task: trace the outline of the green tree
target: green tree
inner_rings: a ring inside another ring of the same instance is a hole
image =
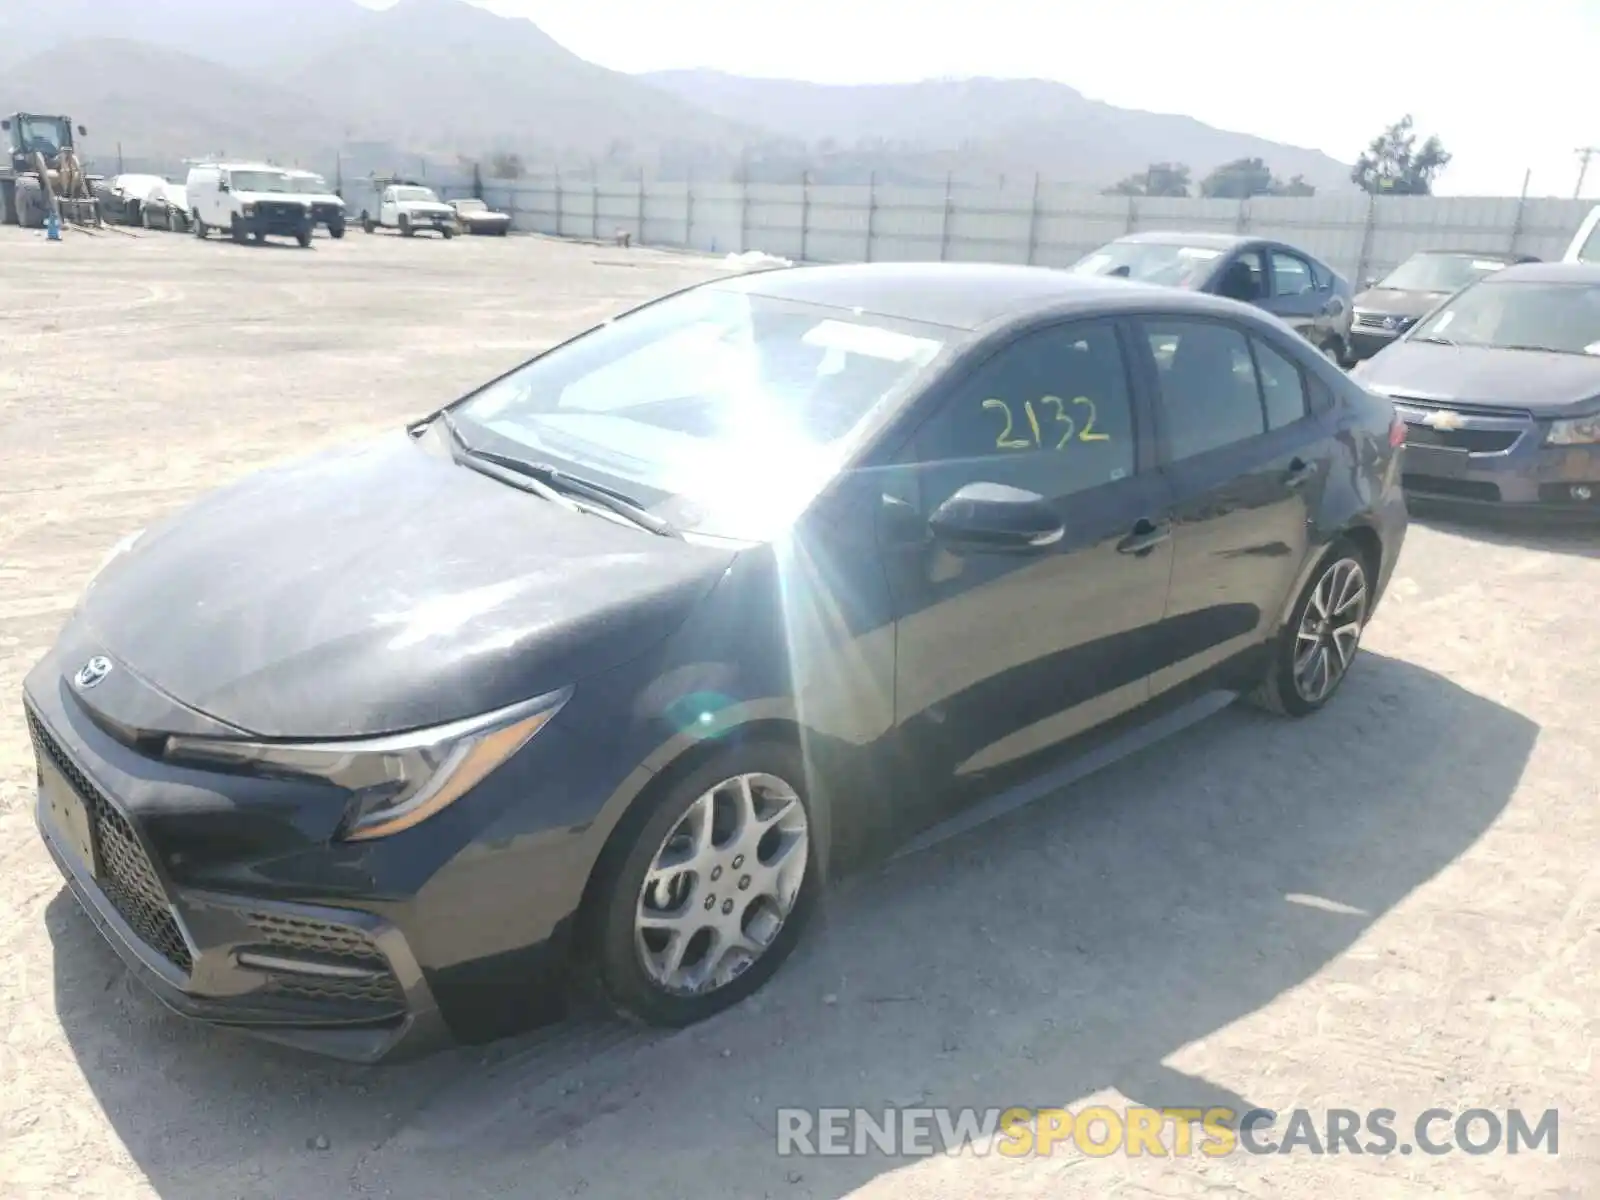
[[[513,153],[497,152],[490,157],[489,172],[491,178],[511,180],[523,178],[526,173],[521,157]]]
[[[1104,191],[1105,195],[1121,195],[1163,197],[1187,197],[1190,193],[1190,167],[1180,163],[1163,162],[1150,164],[1144,172],[1130,175]]]
[[[1302,175],[1296,174],[1287,182],[1274,179],[1270,194],[1281,196],[1294,197],[1305,197],[1314,196],[1316,191],[1315,187],[1307,182]]]
[[[1245,157],[1218,166],[1200,182],[1200,195],[1210,198],[1244,199],[1252,196],[1271,194],[1275,183],[1272,173],[1261,158]]]
[[[1412,115],[1407,114],[1372,141],[1352,169],[1351,180],[1370,193],[1405,195],[1429,195],[1436,177],[1453,159],[1436,135],[1431,135],[1418,147]]]

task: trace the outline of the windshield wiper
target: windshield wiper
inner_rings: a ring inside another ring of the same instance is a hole
[[[548,464],[531,461],[474,446],[466,441],[450,413],[446,411],[439,413],[442,423],[462,455],[478,463],[487,464],[514,475],[527,490],[571,509],[581,508],[571,497],[580,497],[590,505],[608,510],[657,535],[681,539],[682,535],[667,521],[649,511],[629,497],[584,479],[573,476]]]
[[[1436,344],[1453,347],[1457,346],[1457,343],[1447,338],[1437,335],[1416,336],[1409,340],[1416,342]]]
[[[649,511],[630,497],[584,479],[573,476],[548,464],[522,461],[512,459],[502,464],[561,492],[580,497],[589,502],[622,516],[652,533],[665,537],[682,538],[680,532],[667,521]]]
[[[1579,351],[1569,351],[1541,345],[1525,344],[1505,344],[1496,346],[1492,348],[1516,351],[1567,354],[1579,354]]]

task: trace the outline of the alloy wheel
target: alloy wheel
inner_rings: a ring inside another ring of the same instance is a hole
[[[658,848],[643,882],[636,909],[635,942],[644,971],[658,988],[673,995],[702,995],[724,987],[768,952],[791,912],[805,878],[809,846],[809,825],[806,810],[793,786],[773,775],[753,773],[728,778],[705,791],[691,804]]]
[[[1357,652],[1366,612],[1368,595],[1365,571],[1359,560],[1345,556],[1326,568],[1309,595],[1296,635],[1293,675],[1296,691],[1307,703],[1316,704],[1325,699],[1342,680]]]

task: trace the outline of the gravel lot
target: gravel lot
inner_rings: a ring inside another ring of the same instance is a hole
[[[704,1026],[667,1037],[591,1021],[399,1068],[345,1068],[191,1025],[166,1013],[129,977],[67,895],[32,826],[32,769],[17,692],[101,556],[117,538],[211,487],[281,457],[391,427],[627,303],[718,271],[716,261],[530,239],[319,238],[313,250],[239,247],[168,235],[43,238],[0,228],[0,956],[0,1193],[8,1197],[325,1198],[622,1197],[1299,1197],[1593,1195],[1600,1191],[1600,1020],[1593,991],[1600,976],[1600,748],[1587,707],[1600,661],[1600,542],[1593,536],[1418,521],[1358,669],[1330,711],[1296,724],[1231,709],[1028,810],[850,881],[833,894],[812,937],[764,995]],[[1114,1104],[1398,1110],[1401,1128],[1427,1107],[1561,1109],[1560,1155],[1102,1158],[779,1159],[772,1134],[777,1105],[1076,1105],[1094,1098]]]

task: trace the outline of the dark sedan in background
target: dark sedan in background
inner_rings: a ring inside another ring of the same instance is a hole
[[[1358,365],[1351,374],[1365,387],[1391,398],[1408,427],[1404,481],[1407,491],[1420,497],[1520,508],[1536,508],[1600,514],[1600,265],[1533,264],[1507,266],[1468,285],[1380,354]]]
[[[117,546],[24,690],[38,768],[37,823],[73,891],[138,976],[177,1011],[345,1058],[372,1059],[446,1039],[487,1040],[560,1013],[569,976],[581,972],[618,1009],[652,1023],[683,1026],[759,988],[791,951],[827,877],[919,831],[936,831],[1072,759],[1130,749],[1138,726],[1246,695],[1274,713],[1307,717],[1337,693],[1400,553],[1407,528],[1394,406],[1353,383],[1274,317],[1215,297],[1018,266],[870,264],[768,271],[718,280],[662,298],[546,352],[407,429],[242,480]]]
[[[1350,341],[1351,360],[1360,361],[1377,353],[1453,293],[1484,276],[1514,264],[1539,261],[1536,257],[1473,251],[1437,250],[1416,253],[1380,280],[1367,280],[1363,291],[1353,298],[1354,316]]]
[[[1266,239],[1222,234],[1151,231],[1131,234],[1101,247],[1072,266],[1074,273],[1113,276],[1215,294],[1260,307],[1282,319],[1337,365],[1348,363],[1354,291],[1348,281],[1326,264],[1297,247]]]

